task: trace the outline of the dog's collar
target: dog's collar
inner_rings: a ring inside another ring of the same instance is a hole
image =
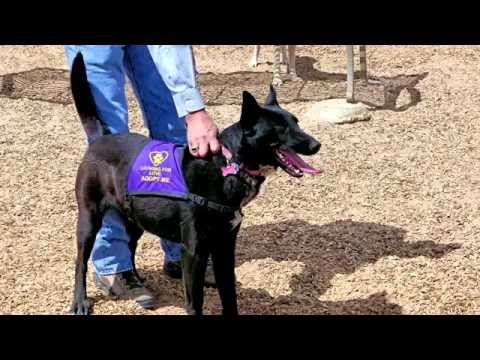
[[[237,162],[232,161],[233,156],[230,150],[222,144],[222,153],[226,160],[226,166],[221,166],[222,176],[224,177],[237,174],[239,171],[243,171],[249,175],[253,177],[263,177],[264,175],[261,170],[252,170],[247,168],[245,164],[241,163],[241,164],[235,163]]]

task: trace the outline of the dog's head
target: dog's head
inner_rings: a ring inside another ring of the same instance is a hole
[[[297,118],[289,112],[281,108],[278,103],[275,89],[271,86],[265,105],[261,106],[249,92],[243,92],[243,102],[240,122],[244,136],[244,146],[248,147],[250,153],[254,154],[256,162],[260,167],[279,167],[293,177],[301,177],[305,173],[318,174],[322,171],[314,168],[305,162],[298,154],[307,155],[313,155],[319,151],[321,144],[315,139],[303,131],[299,126]]]

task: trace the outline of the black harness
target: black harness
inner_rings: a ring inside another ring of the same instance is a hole
[[[130,193],[126,192],[126,200],[128,208],[131,208],[131,201],[132,197],[141,196],[158,196],[181,200],[187,200],[198,206],[210,209],[224,215],[235,215],[236,219],[239,215],[243,217],[240,207],[233,207],[221,204],[210,200],[205,197],[189,192],[186,195],[181,197],[172,195],[168,193],[157,193],[153,192],[149,193]],[[251,171],[242,164],[238,164],[233,161],[232,156],[229,150],[222,145],[222,152],[226,160],[226,166],[222,167],[222,173],[224,177],[231,175],[239,175],[251,186],[255,185],[253,182],[255,178],[263,176],[260,171]]]
[[[222,214],[233,214],[239,210],[241,214],[241,210],[240,208],[236,208],[224,205],[214,202],[202,196],[197,195],[195,194],[189,193],[188,195],[188,199],[195,204],[200,206],[209,208]]]

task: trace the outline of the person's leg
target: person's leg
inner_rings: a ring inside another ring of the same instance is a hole
[[[147,46],[143,45],[126,45],[124,64],[126,73],[130,80],[136,96],[139,101],[144,117],[145,124],[150,133],[150,137],[155,139],[182,144],[187,144],[186,124],[184,117],[179,117],[170,91],[166,85],[158,71],[148,50]]]
[[[122,46],[110,45],[67,45],[65,49],[68,63],[71,68],[74,59],[79,52],[82,54],[85,64],[87,76],[99,115],[112,133],[128,133],[128,111],[125,93],[125,78],[123,67],[124,50]],[[101,229],[97,234],[91,257],[95,271],[100,275],[110,275],[131,270],[132,267],[128,245],[129,238],[122,219],[116,210],[108,209],[104,216]]]
[[[131,80],[133,87],[142,109],[146,125],[150,132],[152,138],[183,144],[187,144],[186,128],[185,119],[179,117],[170,91],[167,87],[157,69],[151,54],[147,46],[137,45],[130,45],[126,47],[125,66],[127,74]],[[163,238],[162,244],[165,254],[164,271],[171,277],[178,278],[182,276],[180,264],[181,260],[181,245]],[[209,258],[205,278],[205,286],[216,286],[211,258]]]
[[[66,45],[65,50],[70,69],[76,56],[80,51],[84,60],[88,79],[99,115],[112,133],[128,133],[128,112],[125,91],[125,79],[123,67],[124,46],[116,45]],[[153,301],[153,296],[146,292],[131,274],[133,269],[130,250],[128,245],[130,238],[126,230],[125,223],[119,212],[111,208],[106,211],[102,220],[102,226],[97,234],[92,251],[91,258],[95,271],[94,278],[95,284],[108,292],[112,292],[119,296],[123,292],[135,291],[135,298],[142,306],[149,307]]]
[[[145,124],[149,131],[151,138],[182,144],[186,144],[186,130],[184,118],[179,118],[170,92],[156,68],[149,52],[147,46],[137,45],[128,45],[126,48],[124,64],[127,75],[131,81],[134,92],[139,102],[144,118]],[[181,277],[181,273],[178,265],[181,259],[181,245],[166,239],[162,239],[162,248],[165,254],[164,270],[173,277]]]
[[[102,220],[102,226],[97,235],[91,257],[95,272],[100,275],[113,275],[134,269],[131,262],[130,250],[128,246],[129,236],[126,231],[124,222],[117,210],[110,208],[106,212]]]
[[[100,117],[112,133],[125,133],[129,131],[128,126],[128,111],[125,90],[125,77],[123,67],[124,47],[117,45],[66,45],[65,50],[67,59],[70,69],[76,56],[79,52],[82,54],[86,68],[87,76],[90,86]]]
[[[142,308],[150,309],[156,307],[156,301],[154,296],[145,286],[133,270],[132,258],[130,248],[128,245],[131,240],[129,235],[126,229],[125,222],[121,215],[117,210],[110,208],[105,214],[102,221],[102,226],[96,237],[91,257],[95,271],[93,279],[95,285],[107,295],[123,298],[134,299]]]

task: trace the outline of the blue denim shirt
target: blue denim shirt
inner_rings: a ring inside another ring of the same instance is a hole
[[[190,45],[149,45],[147,46],[156,66],[166,85],[172,93],[173,100],[178,113],[179,117],[183,117],[189,113],[203,109],[205,105],[196,84],[196,72],[192,46]]]

